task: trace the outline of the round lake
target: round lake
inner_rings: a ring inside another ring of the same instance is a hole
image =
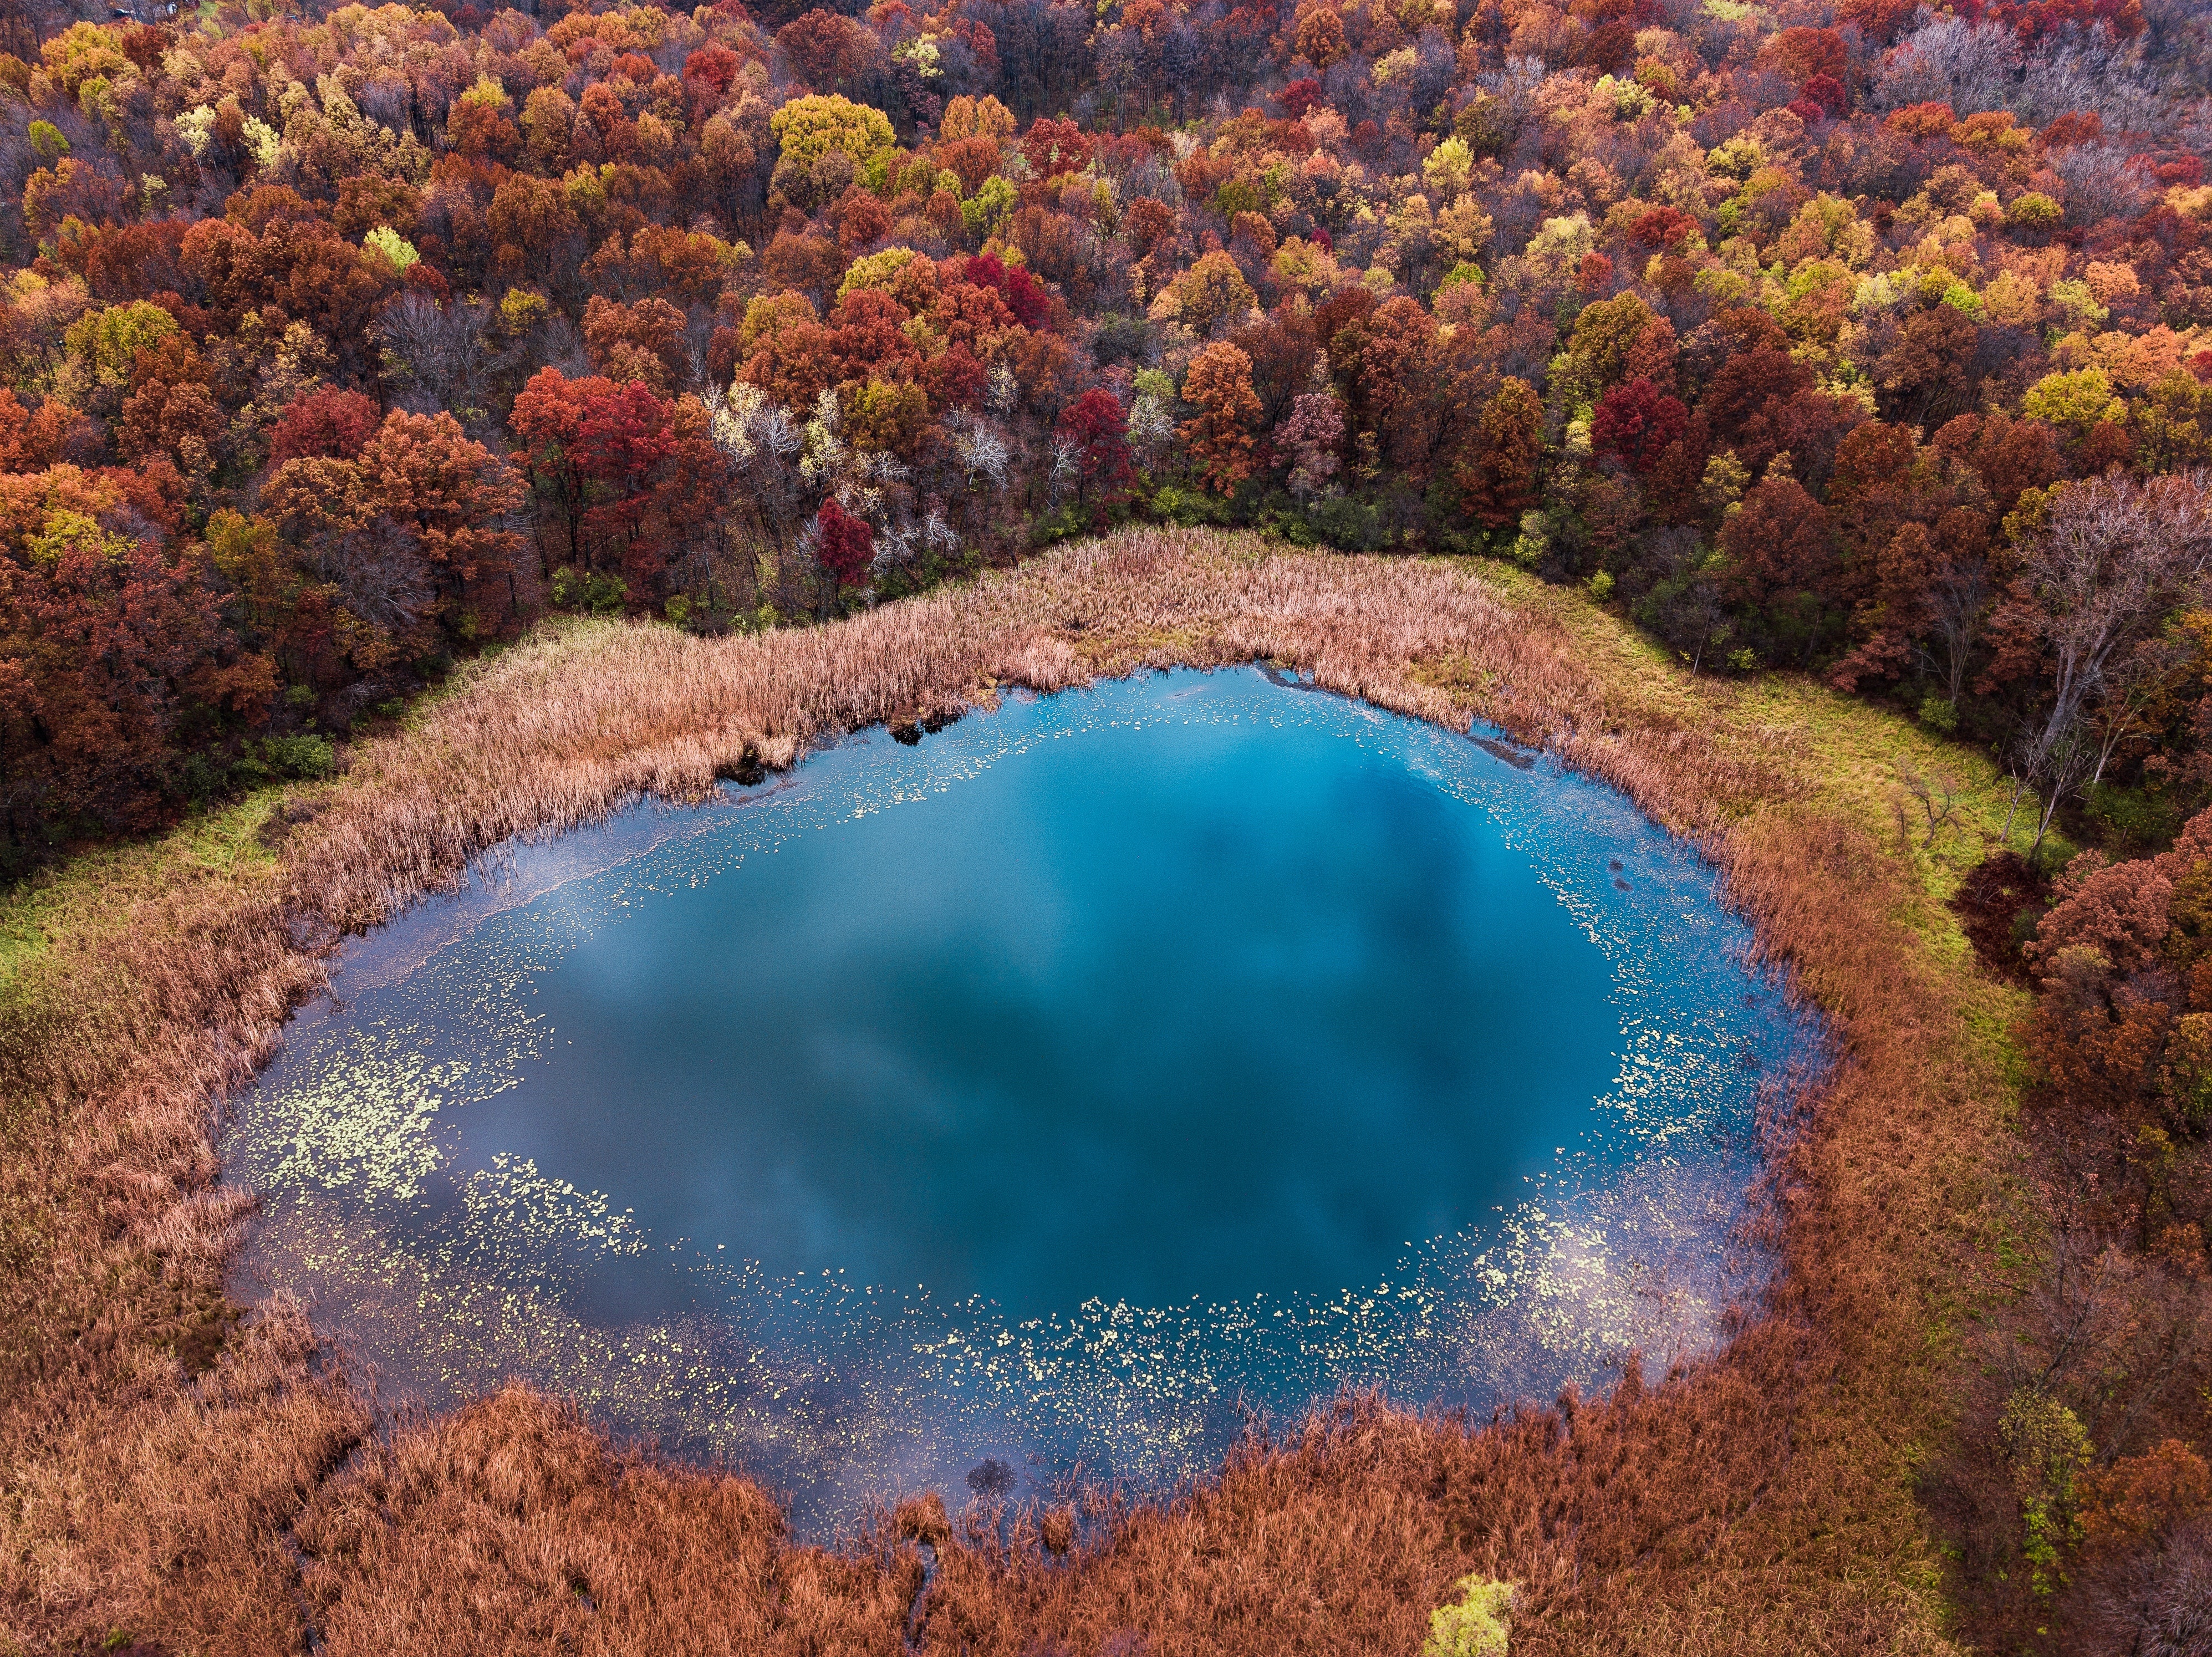
[[[1710,871],[1611,792],[1524,756],[1262,674],[1170,674],[1011,704],[907,746],[871,731],[698,810],[647,810],[507,857],[343,956],[337,997],[305,1014],[226,1140],[231,1174],[266,1195],[247,1274],[299,1291],[394,1391],[442,1405],[515,1373],[576,1394],[610,1427],[746,1463],[794,1496],[804,1525],[848,1518],[868,1494],[957,1480],[988,1455],[1033,1484],[1074,1465],[1154,1484],[1200,1471],[1254,1409],[1289,1414],[1343,1382],[1380,1381],[1402,1398],[1472,1402],[1595,1375],[1631,1347],[1661,1359],[1698,1346],[1754,1263],[1733,1257],[1727,1234],[1754,1166],[1749,1132],[1757,1089],[1814,1035],[1744,961],[1745,931],[1714,902]]]

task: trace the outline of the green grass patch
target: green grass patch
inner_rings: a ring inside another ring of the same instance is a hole
[[[262,828],[282,800],[313,798],[318,786],[295,783],[268,785],[234,801],[193,811],[174,828],[149,840],[88,848],[0,892],[0,995],[9,992],[64,938],[90,944],[143,917],[143,907],[123,897],[213,878],[232,880],[273,872],[276,855],[260,836]]]

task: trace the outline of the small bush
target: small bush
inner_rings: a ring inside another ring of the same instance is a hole
[[[230,768],[228,781],[233,788],[248,789],[276,780],[315,780],[330,776],[336,769],[336,753],[330,742],[319,735],[301,735],[271,737],[247,744],[240,758]]]
[[[222,769],[205,754],[193,753],[185,758],[175,773],[175,787],[182,798],[195,804],[202,803],[222,791],[225,784],[225,774]]]
[[[555,572],[550,583],[550,601],[558,609],[598,615],[618,614],[626,607],[628,598],[627,584],[617,577],[564,566]]]
[[[1422,1648],[1422,1657],[1504,1657],[1508,1650],[1515,1586],[1509,1581],[1470,1575],[1461,1580],[1462,1600],[1431,1611],[1430,1637]]]
[[[1033,526],[1032,543],[1040,547],[1087,533],[1091,526],[1091,514],[1072,501],[1054,512],[1037,519]]]
[[[319,780],[331,775],[336,768],[336,753],[331,743],[323,737],[309,734],[268,738],[260,744],[264,762],[279,777],[295,780]]]
[[[1342,496],[1317,501],[1308,509],[1307,518],[1316,538],[1324,544],[1345,551],[1371,551],[1381,546],[1385,537],[1381,512],[1372,504]]]
[[[1186,528],[1228,523],[1230,516],[1227,502],[1205,491],[1187,489],[1173,484],[1163,484],[1154,491],[1150,503],[1153,517]]]
[[[1917,718],[1922,725],[1947,735],[1955,732],[1960,723],[1957,708],[1942,696],[1931,694],[1923,699],[1917,710]]]

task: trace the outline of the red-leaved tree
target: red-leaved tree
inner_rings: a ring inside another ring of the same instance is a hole
[[[1080,474],[1080,493],[1103,510],[1125,498],[1134,480],[1126,433],[1127,417],[1118,399],[1103,387],[1092,387],[1063,410],[1057,425],[1058,435],[1076,444]]]
[[[299,397],[286,407],[270,431],[270,459],[272,465],[294,458],[316,457],[350,459],[356,458],[380,423],[381,416],[375,403],[363,393],[324,385]]]
[[[858,586],[868,568],[873,552],[873,533],[867,520],[848,512],[834,499],[824,501],[817,517],[818,561],[841,586]]]
[[[1681,400],[1661,391],[1649,379],[1638,377],[1609,389],[1601,399],[1594,413],[1591,431],[1593,446],[1601,452],[1616,456],[1627,468],[1639,475],[1649,470],[1668,446],[1682,435],[1688,423],[1688,410]]]
[[[967,282],[997,290],[1016,320],[1027,328],[1042,327],[1049,315],[1049,299],[1042,286],[1023,265],[1008,266],[995,255],[981,254],[967,259],[963,272]]]

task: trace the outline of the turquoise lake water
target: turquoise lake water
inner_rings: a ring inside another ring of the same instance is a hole
[[[1753,1117],[1761,1090],[1820,1047],[1818,1032],[1745,957],[1747,932],[1715,901],[1711,871],[1610,791],[1541,762],[1253,671],[1158,675],[977,713],[913,746],[867,732],[707,808],[635,810],[605,827],[513,850],[343,956],[334,998],[305,1012],[225,1138],[228,1174],[265,1193],[246,1277],[301,1294],[392,1396],[446,1405],[515,1374],[575,1394],[605,1424],[688,1454],[733,1458],[791,1495],[804,1529],[850,1520],[870,1496],[931,1484],[960,1497],[963,1473],[995,1457],[1025,1493],[1075,1466],[1155,1489],[1202,1471],[1254,1414],[1287,1419],[1340,1384],[1380,1382],[1407,1401],[1474,1404],[1600,1378],[1631,1347],[1658,1363],[1708,1344],[1717,1308],[1762,1269],[1729,1235],[1757,1168]]]

